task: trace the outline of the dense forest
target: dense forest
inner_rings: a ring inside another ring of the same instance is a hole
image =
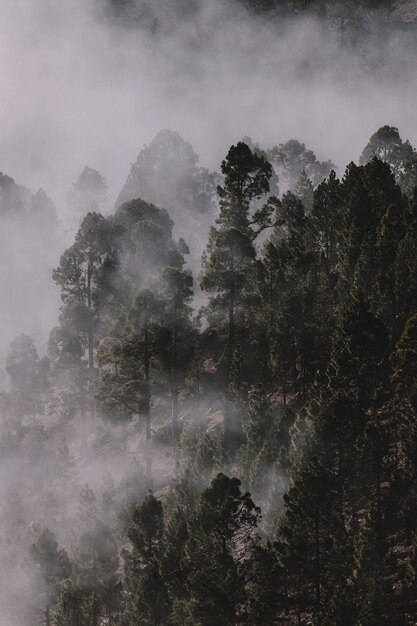
[[[394,127],[383,126],[371,137],[359,160],[338,177],[331,162],[319,162],[312,151],[296,139],[265,150],[247,138],[230,147],[216,175],[198,167],[193,149],[176,134],[165,130],[138,157],[120,197],[125,200],[107,217],[92,209],[106,185],[99,173],[85,169],[68,199],[87,211],[72,243],[51,275],[59,287],[62,303],[58,325],[51,331],[46,355],[40,358],[33,338],[22,333],[11,343],[6,364],[11,390],[1,392],[1,460],[9,475],[2,516],[2,609],[17,624],[43,623],[56,626],[141,625],[325,624],[332,625],[415,625],[417,608],[417,430],[416,425],[417,305],[415,252],[417,243],[417,153]],[[169,183],[183,194],[183,213],[192,212],[192,228],[213,218],[196,277],[187,262],[190,250],[183,237],[173,237],[173,222],[167,210],[134,195],[157,195],[158,187],[145,173],[162,174],[161,195]],[[54,214],[43,194],[37,194],[48,228],[54,228]]]
[[[371,13],[380,12],[388,18],[396,17],[396,11],[408,3],[394,0],[354,0],[330,2],[323,0],[238,0],[238,3],[256,12],[272,12],[279,16],[307,12],[318,12],[321,17],[342,11],[347,20],[356,16]],[[148,19],[151,15],[155,16],[158,12],[149,0],[105,0],[105,7],[118,16],[134,15],[140,19]],[[174,0],[172,5],[183,16],[187,16],[198,10],[201,5],[201,0]],[[229,5],[233,6],[233,1],[228,0]]]
[[[6,76],[5,107],[0,106],[0,226],[0,626],[417,626],[417,147],[413,138],[417,2],[292,0],[237,0],[210,5],[199,0],[94,0],[57,9],[54,3],[6,2],[0,9],[0,72]],[[23,55],[13,62],[14,40],[26,42],[35,62]],[[139,140],[142,147],[129,167],[125,157]],[[144,105],[129,88],[137,80]],[[179,121],[178,131],[164,128],[166,121]],[[5,34],[2,22],[22,29]],[[119,147],[133,135],[126,153]]]

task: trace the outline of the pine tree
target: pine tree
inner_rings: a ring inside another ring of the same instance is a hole
[[[43,412],[43,396],[47,388],[47,374],[49,367],[49,360],[40,359],[32,338],[27,335],[21,334],[14,339],[10,345],[10,351],[7,356],[6,363],[6,370],[10,378],[10,397],[16,428],[19,434],[22,430],[24,418],[34,418],[36,414]]]
[[[146,626],[163,626],[167,621],[170,610],[170,605],[167,587],[161,573],[160,560],[164,527],[164,516],[162,504],[150,492],[143,501],[134,511],[132,523],[128,533],[133,549],[132,555],[126,557],[125,580],[126,589],[128,596],[128,619],[126,623],[132,626],[137,624],[138,620]]]
[[[151,439],[151,374],[152,360],[157,350],[159,333],[158,328],[158,312],[161,304],[158,298],[148,289],[143,289],[137,295],[134,304],[129,310],[125,326],[120,337],[106,340],[100,346],[98,352],[98,360],[101,369],[98,390],[98,398],[100,405],[105,411],[105,415],[109,415],[112,420],[117,419],[121,420],[124,424],[135,415],[144,415],[145,421],[145,434],[146,448],[145,453],[148,477],[151,475],[151,452],[149,447]]]
[[[33,593],[37,603],[41,602],[46,626],[51,626],[51,610],[56,601],[60,584],[71,575],[71,565],[67,554],[64,549],[59,547],[55,537],[47,528],[38,528],[36,539],[30,548],[30,558],[31,562],[34,567],[34,578]]]
[[[415,289],[417,272],[417,265],[414,251],[417,244],[417,189],[413,195],[409,203],[408,209],[404,213],[404,222],[405,234],[397,249],[397,253],[395,273],[396,287],[397,296],[400,300],[399,308],[400,320],[404,323],[411,315],[415,313],[417,306],[417,294]]]
[[[294,191],[295,195],[299,198],[305,208],[306,212],[311,212],[313,206],[314,198],[314,188],[313,184],[306,174],[304,169],[295,187]]]
[[[361,626],[387,626],[392,623],[390,618],[387,593],[388,589],[384,580],[386,573],[385,569],[386,547],[376,511],[372,509],[369,513],[362,528],[355,545],[354,564],[353,574],[358,608],[357,623]]]
[[[270,224],[270,219],[274,206],[274,202],[268,201],[251,216],[250,211],[251,202],[266,195],[269,190],[269,181],[272,175],[272,167],[263,157],[253,153],[245,143],[239,143],[231,147],[221,167],[224,177],[224,185],[218,187],[220,202],[220,213],[217,220],[218,228],[213,228],[210,233],[208,246],[202,262],[203,268],[201,279],[201,288],[211,294],[207,312],[210,323],[223,324],[227,342],[225,358],[226,363],[225,376],[229,381],[230,370],[237,337],[238,315],[241,310],[254,268],[255,250],[252,242],[262,230]]]
[[[306,148],[305,144],[293,139],[285,143],[275,147],[271,150],[267,152],[267,155],[282,179],[287,182],[288,190],[294,192],[296,184],[304,170],[315,186],[322,182],[328,175],[335,166],[331,161],[322,162],[318,161],[313,151]]]
[[[53,626],[88,626],[89,622],[89,618],[88,603],[81,591],[76,588],[70,580],[63,584],[59,597],[59,600],[56,609],[54,610],[52,622]]]
[[[397,284],[397,255],[399,246],[405,235],[405,227],[403,211],[395,205],[390,205],[387,210],[381,221],[377,238],[376,247],[376,258],[378,266],[377,279],[377,286],[378,292],[377,296],[378,304],[378,308],[390,332],[391,339],[395,342],[398,337],[398,332],[405,320],[401,320],[400,307],[401,297],[398,293]]]
[[[336,174],[333,170],[327,179],[319,185],[314,194],[314,202],[312,210],[313,224],[313,228],[315,233],[316,243],[323,254],[328,264],[333,265],[337,262],[339,249],[339,240],[342,223],[342,213],[341,208],[342,202],[340,181],[336,178]]]
[[[167,583],[170,596],[172,603],[178,605],[188,599],[188,592],[186,586],[187,574],[187,570],[185,562],[185,549],[189,534],[186,514],[181,507],[177,506],[171,514],[166,523],[165,528],[162,545],[162,552],[160,560],[162,574]]]
[[[363,165],[375,157],[389,164],[393,172],[394,176],[398,179],[404,167],[404,163],[413,153],[413,148],[407,139],[404,143],[399,134],[398,128],[385,125],[377,130],[371,137],[368,143],[365,147],[360,158],[360,163]]]
[[[244,582],[244,561],[249,558],[250,549],[254,539],[254,533],[260,518],[260,510],[253,502],[249,493],[241,493],[240,482],[237,478],[230,478],[220,473],[201,495],[199,504],[190,521],[189,534],[186,549],[186,561],[188,572],[187,584],[190,594],[191,611],[195,621],[203,626],[208,626],[214,622],[222,626],[232,626],[236,620],[237,612],[243,605],[245,597]]]
[[[258,544],[254,546],[253,552],[251,558],[251,574],[248,593],[249,597],[248,616],[248,624],[255,626],[268,626],[274,622],[277,616],[279,608],[282,607],[284,599],[284,590],[282,586],[281,575],[281,568],[278,562],[277,555],[269,541],[266,545]]]
[[[341,236],[341,252],[342,276],[349,285],[356,273],[355,281],[363,289],[369,289],[372,284],[372,263],[375,252],[376,236],[381,219],[391,204],[396,205],[400,210],[404,205],[404,199],[391,171],[388,164],[374,158],[363,167],[359,167],[352,163],[348,167],[342,182],[341,190],[345,199],[344,206],[343,226]],[[361,258],[361,263],[357,269],[357,264]]]
[[[190,271],[172,267],[166,267],[161,270],[157,287],[161,302],[161,310],[159,314],[159,335],[155,349],[155,356],[167,375],[171,400],[172,442],[176,442],[178,435],[178,399],[180,387],[183,386],[194,355],[194,347],[196,338],[191,316],[191,309],[190,304],[193,294],[193,279]]]
[[[90,167],[86,166],[80,174],[77,180],[66,195],[66,201],[72,213],[78,216],[84,217],[88,212],[97,212],[102,210],[102,206],[106,199],[107,189],[107,185],[103,176],[96,170]]]
[[[118,592],[117,585],[119,562],[115,539],[110,529],[100,518],[99,511],[95,495],[89,487],[85,486],[80,494],[80,504],[78,513],[79,525],[75,541],[72,547],[72,553],[74,564],[74,578],[76,589],[80,592],[86,616],[92,626],[98,626],[103,619],[112,619],[117,612],[118,606]]]
[[[284,497],[285,512],[278,528],[278,551],[285,564],[286,575],[291,577],[289,583],[294,591],[292,606],[300,618],[302,614],[312,612],[319,624],[323,608],[323,602],[328,582],[327,574],[331,569],[332,559],[336,557],[335,545],[342,530],[340,520],[334,507],[333,494],[333,478],[322,466],[316,457],[300,474],[292,487]]]

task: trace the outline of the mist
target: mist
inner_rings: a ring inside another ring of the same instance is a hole
[[[400,124],[402,135],[416,141],[414,98],[417,78],[414,56],[410,53],[413,35],[401,32],[379,43],[376,35],[360,44],[359,49],[341,48],[337,25],[332,29],[307,18],[278,27],[250,16],[239,7],[213,1],[204,5],[192,17],[170,16],[169,4],[160,4],[161,24],[154,34],[144,27],[135,28],[107,19],[95,2],[5,1],[1,8],[1,74],[3,78],[0,142],[2,170],[28,186],[45,188],[57,203],[86,163],[105,174],[114,200],[139,150],[162,128],[173,128],[192,143],[203,164],[216,169],[229,144],[247,134],[262,144],[273,144],[296,137],[314,149],[320,158],[332,158],[340,168],[358,156],[358,146],[364,144],[373,130],[383,123]]]
[[[41,358],[46,352],[49,333],[57,324],[61,304],[58,286],[52,281],[52,270],[58,266],[61,253],[72,243],[82,216],[72,213],[66,196],[85,165],[93,168],[106,178],[108,191],[100,209],[105,216],[113,215],[119,195],[138,155],[163,128],[177,131],[199,156],[198,166],[217,173],[230,145],[247,136],[267,149],[293,138],[305,143],[320,160],[332,159],[341,178],[346,164],[357,159],[372,133],[383,124],[398,126],[402,137],[417,145],[417,44],[414,31],[398,21],[389,30],[377,20],[359,33],[350,32],[342,44],[337,15],[324,21],[312,15],[272,20],[251,13],[239,3],[217,1],[203,2],[184,14],[174,2],[135,4],[128,15],[113,14],[107,3],[96,0],[2,0],[0,7],[0,74],[3,80],[0,101],[0,171],[28,190],[22,215],[0,215],[0,371],[4,369],[10,342],[21,332],[33,336]],[[46,423],[29,437],[30,456],[21,464],[22,449],[13,441],[5,462],[0,461],[0,530],[10,535],[14,522],[7,513],[14,498],[23,501],[24,516],[32,522],[26,536],[15,537],[27,548],[37,531],[37,524],[50,524],[63,546],[70,547],[79,491],[87,483],[99,491],[110,472],[116,485],[134,475],[144,458],[140,450],[142,432],[139,424],[130,425],[126,450],[117,428],[103,428],[98,434],[104,439],[113,433],[118,445],[89,450],[86,462],[81,463],[64,492],[65,477],[56,470],[60,462],[42,445],[45,432],[58,447],[61,421],[74,460],[83,456],[79,424],[57,419],[53,397],[47,408]],[[188,224],[176,199],[168,209],[178,228],[173,233],[193,242],[189,265],[197,278],[200,270],[199,257],[216,214]],[[41,187],[53,201],[57,215],[54,231],[48,233],[41,224],[28,217],[33,196]],[[165,440],[154,468],[154,487],[162,490],[177,467]],[[9,607],[21,584],[29,585],[24,564],[13,571],[0,598]],[[217,423],[214,417],[220,409],[215,396],[201,401],[202,425]],[[62,525],[45,514],[48,492],[57,496],[56,508],[65,507],[66,524]],[[142,474],[136,490],[126,496],[130,504],[146,493],[147,482]],[[32,618],[24,614],[4,626],[30,626]],[[167,410],[163,400],[154,410],[161,419]],[[279,474],[280,494],[287,487],[287,477]],[[0,389],[8,389],[7,376],[2,372]],[[24,562],[23,549],[17,549],[19,564]],[[190,440],[201,424],[190,426]],[[278,476],[268,469],[268,483]],[[3,551],[13,561],[9,544]],[[259,487],[259,501],[265,496]],[[32,502],[31,490],[38,493]]]
[[[202,165],[217,171],[229,145],[247,135],[264,146],[271,146],[295,137],[314,150],[319,159],[332,159],[342,173],[345,164],[359,157],[358,150],[377,127],[385,123],[399,125],[403,136],[417,143],[415,99],[417,84],[413,33],[400,28],[382,38],[375,27],[354,46],[345,45],[342,49],[337,19],[324,25],[311,17],[277,22],[255,17],[236,4],[215,2],[204,3],[189,14],[175,14],[175,3],[159,3],[151,20],[116,20],[98,0],[57,2],[50,0],[5,0],[0,8],[0,70],[3,81],[0,108],[0,170],[32,190],[45,189],[57,206],[59,219],[65,224],[70,220],[63,198],[85,164],[95,168],[106,177],[109,189],[107,211],[111,209],[138,153],[163,127],[176,130],[193,145]],[[33,293],[31,315],[6,314],[15,320],[12,332],[4,328],[8,341],[19,332],[27,332],[37,316],[46,337],[57,315],[57,294],[45,275],[44,290],[52,294],[49,298],[51,316],[42,311]],[[48,264],[48,274],[64,246],[59,242]],[[74,220],[69,231],[63,241],[70,241]],[[143,15],[143,7],[133,15]],[[19,261],[9,265],[19,268]]]

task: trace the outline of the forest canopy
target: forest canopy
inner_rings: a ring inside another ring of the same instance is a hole
[[[85,213],[72,244],[63,253],[51,276],[61,291],[61,313],[42,357],[33,338],[22,333],[11,343],[6,365],[11,388],[1,393],[1,449],[7,468],[22,458],[26,470],[7,485],[2,521],[2,576],[11,577],[1,601],[13,624],[33,619],[55,626],[147,625],[278,624],[412,624],[416,608],[416,379],[416,268],[417,222],[416,151],[395,127],[383,126],[370,137],[358,164],[350,163],[341,177],[297,140],[264,149],[247,138],[231,146],[206,192],[207,201],[192,208],[208,175],[196,167],[191,147],[186,147],[186,165],[168,180],[189,198],[190,219],[212,220],[198,274],[193,273],[186,241],[173,235],[174,222],[166,209],[137,198],[124,202],[106,217],[96,210],[106,186],[102,176],[87,167],[73,187],[71,199]],[[144,186],[149,163],[165,162],[169,145],[172,159],[188,145],[166,130],[156,141],[161,156],[143,153],[135,167],[135,177]],[[54,228],[55,213],[48,209],[44,217]],[[51,207],[43,195],[35,202]],[[20,591],[24,601],[14,605]]]

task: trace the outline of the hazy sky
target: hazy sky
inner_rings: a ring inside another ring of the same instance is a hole
[[[333,158],[341,168],[348,160],[356,159],[367,138],[382,123],[397,124],[403,135],[417,142],[417,132],[415,99],[417,72],[409,67],[410,57],[403,37],[381,46],[390,66],[379,72],[372,66],[374,54],[365,64],[362,50],[358,51],[361,62],[350,52],[339,50],[338,33],[320,32],[311,22],[289,27],[279,36],[268,26],[235,12],[233,19],[213,0],[191,21],[173,18],[161,1],[163,26],[157,35],[105,25],[91,0],[3,0],[0,4],[0,71],[2,78],[0,106],[0,169],[33,188],[44,186],[57,202],[86,163],[98,169],[109,179],[112,201],[143,144],[149,142],[158,130],[166,126],[175,129],[192,142],[204,165],[216,167],[230,144],[245,134],[268,145],[296,137],[307,143],[322,158]]]
[[[202,2],[202,10],[189,20],[175,14],[175,0],[163,0],[149,4],[158,14],[160,27],[154,32],[105,21],[97,0],[0,0],[0,169],[33,190],[43,187],[54,200],[62,217],[65,205],[62,198],[85,165],[99,169],[109,183],[109,208],[112,206],[140,149],[163,127],[178,130],[193,146],[202,164],[217,170],[230,145],[246,135],[268,147],[295,137],[314,150],[319,159],[333,158],[341,175],[346,162],[357,159],[370,134],[385,123],[398,125],[402,134],[417,145],[417,74],[415,50],[405,35],[390,37],[371,35],[355,50],[341,49],[338,29],[325,30],[309,20],[278,26],[253,19],[229,2]],[[72,237],[69,233],[66,242],[58,242],[51,254],[37,254],[21,234],[15,242],[8,231],[0,257],[3,270],[0,286],[2,325],[0,352],[18,332],[29,332],[36,314],[46,339],[58,316],[58,291],[51,279],[51,269]],[[48,253],[52,242],[46,241],[42,251]]]

